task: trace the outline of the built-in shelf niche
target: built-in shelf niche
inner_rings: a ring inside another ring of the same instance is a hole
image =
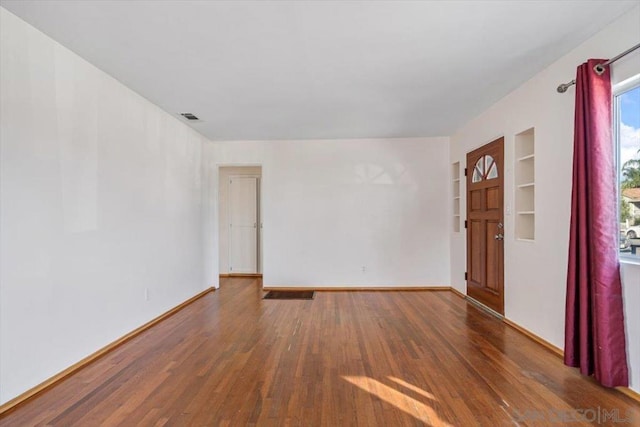
[[[531,128],[515,135],[515,145],[514,149],[515,155],[515,210],[516,214],[515,223],[515,237],[520,240],[531,241],[535,240],[535,135],[534,128]]]
[[[460,232],[461,213],[460,212],[460,162],[452,163],[451,173],[452,191],[452,209],[453,215],[452,219],[453,229],[454,232]]]

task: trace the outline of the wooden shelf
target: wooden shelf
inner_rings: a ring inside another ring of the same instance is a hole
[[[527,160],[533,160],[535,156],[535,154],[530,154],[519,158],[516,160],[519,162]]]
[[[520,188],[534,187],[535,185],[535,183],[531,182],[530,183],[526,183],[518,185],[517,187]]]
[[[516,213],[519,215],[535,215],[535,211],[521,211]]]

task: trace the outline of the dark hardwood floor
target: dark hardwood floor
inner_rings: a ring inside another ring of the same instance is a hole
[[[0,426],[241,426],[245,425],[378,426],[426,425],[441,426],[561,425],[556,421],[591,420],[567,425],[640,425],[640,407],[636,402],[616,391],[603,388],[564,365],[557,356],[448,291],[317,292],[314,300],[263,300],[259,279],[229,279],[224,279],[219,290],[204,297],[1,418]]]

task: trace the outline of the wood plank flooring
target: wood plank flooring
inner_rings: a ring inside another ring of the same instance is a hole
[[[230,278],[222,280],[221,289],[204,297],[0,419],[0,426],[298,426],[401,426],[406,425],[457,426],[548,425],[564,420],[572,425],[640,425],[640,407],[636,402],[616,391],[603,388],[564,365],[557,356],[452,293],[444,291],[354,292],[317,292],[314,300],[264,300],[259,278]]]

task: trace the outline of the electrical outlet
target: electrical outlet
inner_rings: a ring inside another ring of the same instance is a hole
[[[362,272],[365,273],[366,273],[366,266],[362,266]]]

